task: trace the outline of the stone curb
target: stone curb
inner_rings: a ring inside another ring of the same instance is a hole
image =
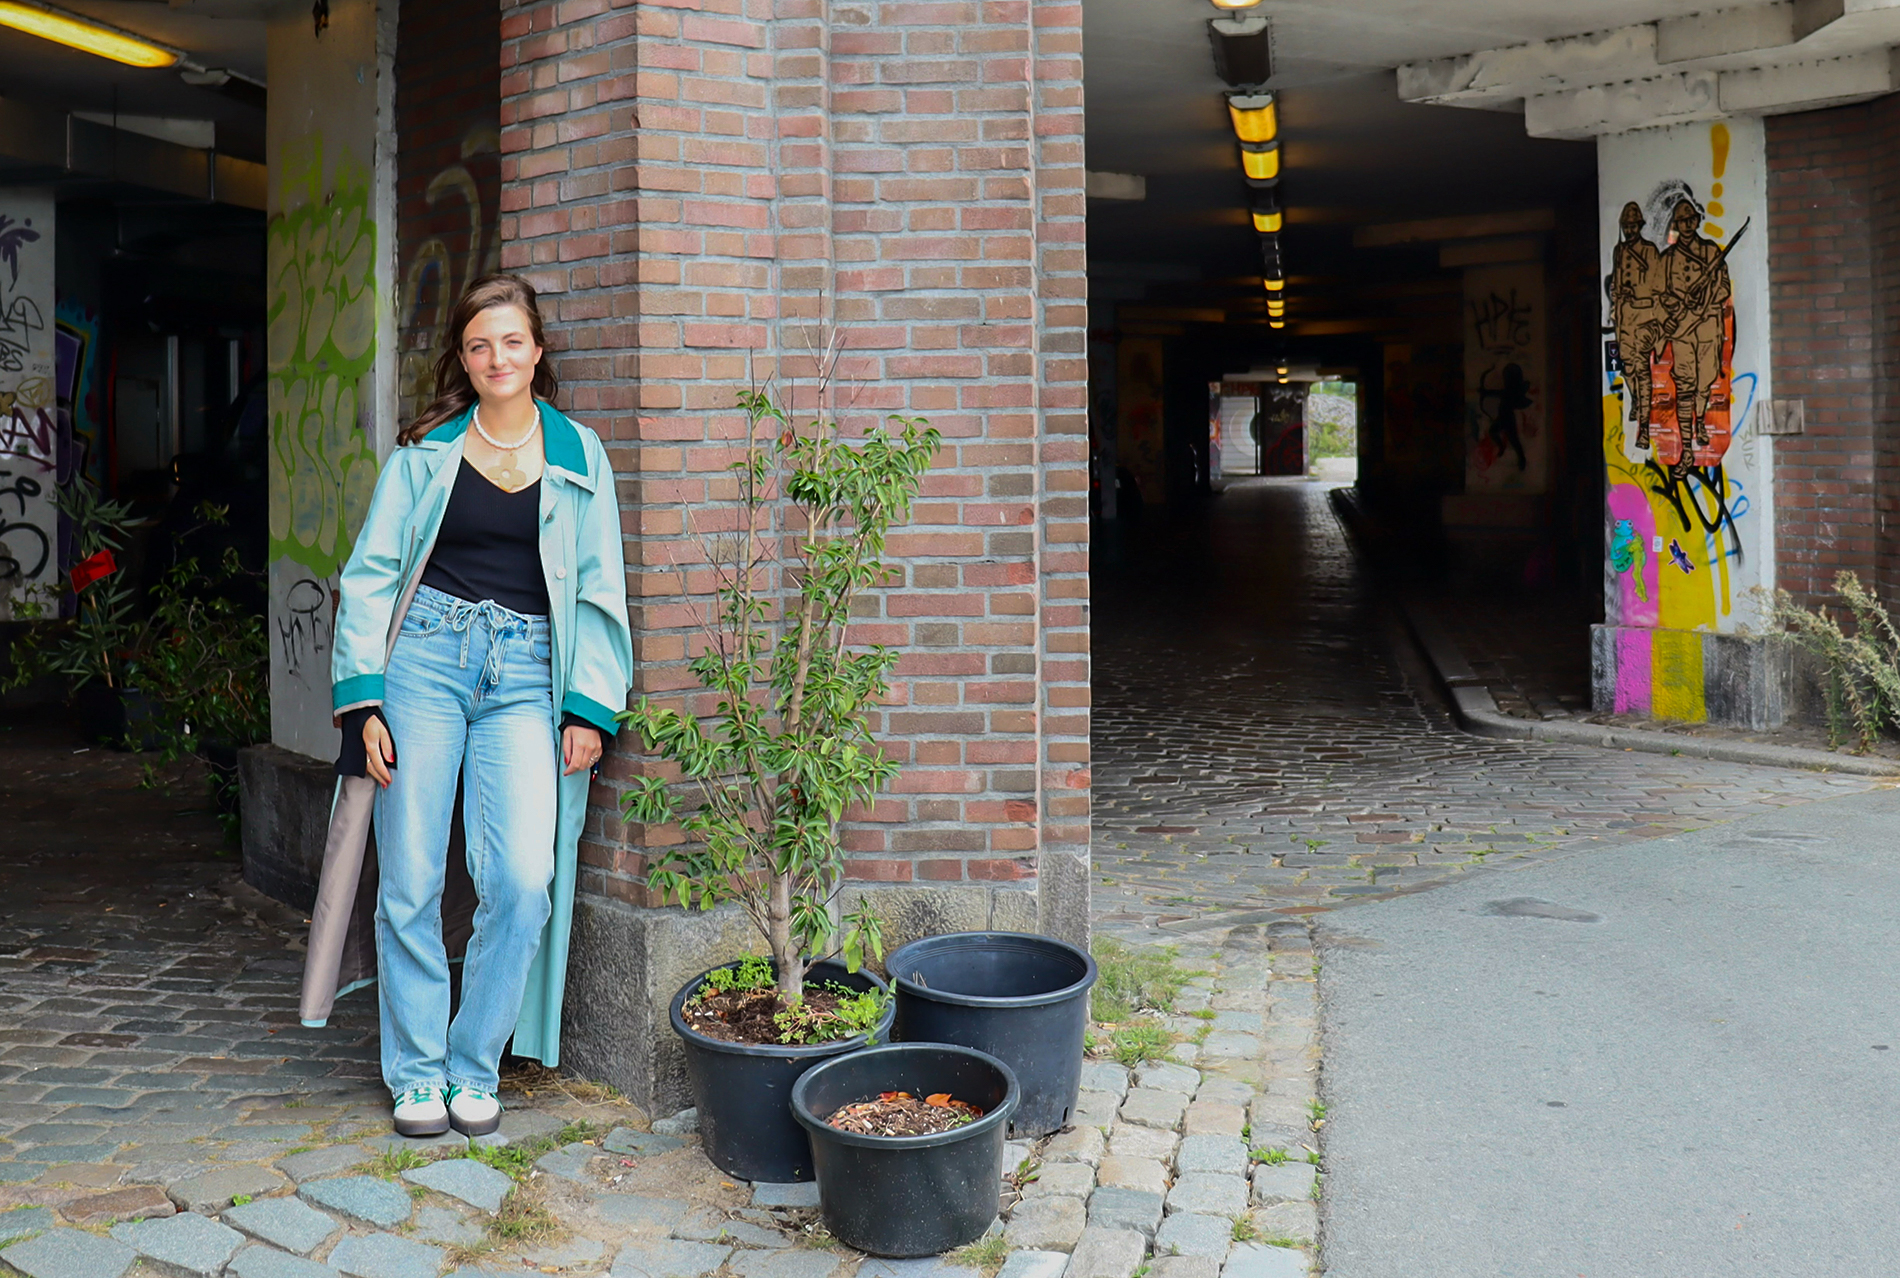
[[[1481,682],[1451,637],[1414,601],[1395,591],[1389,597],[1395,604],[1410,637],[1448,697],[1455,722],[1468,734],[1495,739],[1529,740],[1838,774],[1874,777],[1900,777],[1900,762],[1859,757],[1799,747],[1743,742],[1711,741],[1644,729],[1607,727],[1580,722],[1523,719],[1501,713],[1489,688]],[[1366,534],[1349,488],[1330,489],[1328,506],[1339,521],[1357,558],[1372,567]]]

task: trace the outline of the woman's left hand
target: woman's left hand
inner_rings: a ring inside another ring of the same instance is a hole
[[[603,745],[602,734],[594,728],[571,724],[562,731],[562,753],[564,765],[564,775],[570,775],[590,769],[598,763],[602,755]]]

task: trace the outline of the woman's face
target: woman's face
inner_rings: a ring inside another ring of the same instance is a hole
[[[498,305],[481,310],[462,332],[460,358],[478,395],[484,400],[505,401],[530,391],[534,371],[544,352],[534,341],[528,317],[522,308],[512,305]]]

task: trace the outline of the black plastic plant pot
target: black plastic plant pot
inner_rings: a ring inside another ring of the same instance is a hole
[[[976,1049],[1004,1061],[1016,1074],[1022,1094],[1010,1134],[1037,1138],[1065,1127],[1077,1099],[1088,1016],[1088,995],[1099,973],[1087,951],[1047,936],[1003,932],[969,932],[925,937],[892,952],[886,966],[897,992],[897,1041],[947,1043]]]
[[[934,1043],[897,1043],[859,1051],[819,1064],[801,1076],[792,1091],[792,1113],[809,1135],[817,1172],[821,1216],[828,1230],[844,1244],[873,1255],[897,1258],[929,1256],[978,1240],[997,1219],[1007,1122],[1020,1100],[1017,1078],[1003,1061],[974,1049]],[[904,1091],[918,1097],[944,1092],[984,1110],[982,1117],[944,1133],[886,1138],[833,1128],[825,1119],[843,1106],[872,1099],[887,1091]]]
[[[670,1009],[672,1027],[682,1040],[705,1153],[715,1166],[738,1179],[778,1183],[805,1182],[813,1179],[812,1153],[803,1128],[792,1118],[789,1103],[793,1085],[805,1071],[825,1060],[864,1048],[869,1041],[888,1041],[894,1009],[889,1004],[873,1034],[811,1045],[760,1045],[720,1041],[698,1033],[687,1025],[682,1013],[687,999],[696,996],[707,975],[702,973],[677,992]],[[883,981],[866,970],[850,974],[841,963],[826,961],[811,966],[805,981],[835,983],[857,991],[889,990]]]

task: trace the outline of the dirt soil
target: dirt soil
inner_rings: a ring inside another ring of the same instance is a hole
[[[690,1028],[708,1037],[722,1041],[759,1045],[779,1044],[785,1040],[774,1018],[785,1006],[775,989],[716,993],[709,997],[690,1000],[681,1011]],[[840,996],[824,987],[807,984],[802,1000],[807,1014],[822,1017],[834,1015]],[[823,1040],[806,1038],[799,1041],[811,1042]]]
[[[906,1092],[883,1092],[876,1099],[845,1105],[827,1117],[826,1122],[833,1127],[860,1134],[883,1136],[911,1136],[945,1132],[981,1117],[984,1112],[968,1102],[954,1099],[946,1092],[919,1099]]]

